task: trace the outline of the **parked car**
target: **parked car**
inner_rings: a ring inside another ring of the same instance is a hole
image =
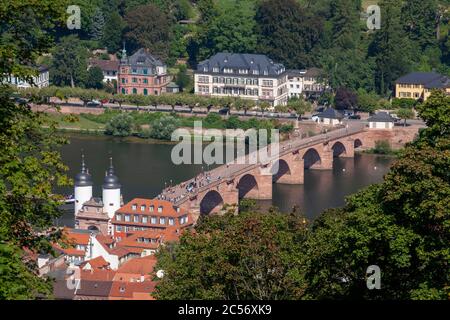
[[[87,102],[87,106],[90,107],[97,107],[101,106],[102,103],[100,101],[96,100],[92,100],[92,101]]]
[[[315,122],[319,122],[319,119],[318,114],[314,114],[316,115],[312,115],[311,120]]]
[[[359,115],[352,114],[354,115],[351,115],[347,118],[349,119],[360,120],[361,118],[361,116]]]
[[[226,107],[224,108],[223,108],[219,110],[219,114],[224,115],[228,115],[230,111],[230,108]]]

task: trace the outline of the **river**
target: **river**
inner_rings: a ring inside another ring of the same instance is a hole
[[[68,175],[73,178],[80,169],[81,150],[83,150],[88,168],[93,177],[94,185],[93,192],[94,196],[101,196],[101,185],[107,168],[109,164],[109,156],[112,155],[116,173],[122,185],[122,192],[125,203],[136,197],[152,198],[159,194],[163,188],[171,183],[176,184],[186,180],[207,169],[207,165],[174,165],[171,160],[171,144],[159,143],[138,139],[124,139],[101,136],[78,134],[71,134],[69,138],[70,144],[63,146],[61,152],[63,161],[69,168]],[[328,208],[343,206],[345,202],[345,197],[371,184],[380,182],[392,163],[394,158],[368,154],[356,154],[354,159],[335,158],[333,170],[325,171],[305,170],[304,185],[289,185],[273,184],[273,201],[258,201],[259,206],[264,209],[274,205],[284,212],[289,212],[294,205],[298,205],[308,219],[314,219],[323,211]],[[56,223],[60,225],[74,226],[73,205],[64,206],[67,211]],[[66,188],[57,191],[72,195],[74,189]]]

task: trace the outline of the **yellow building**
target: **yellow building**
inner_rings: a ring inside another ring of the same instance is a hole
[[[398,79],[395,83],[395,98],[404,99],[413,99],[426,101],[430,94],[432,90],[436,89],[440,89],[445,91],[450,95],[450,79],[446,76],[433,72],[414,72],[406,75]]]

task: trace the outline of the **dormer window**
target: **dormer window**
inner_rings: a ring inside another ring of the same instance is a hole
[[[163,207],[161,206],[158,207],[158,212],[161,213],[163,212]]]
[[[253,74],[255,75],[259,75],[259,71],[257,70],[253,70]]]
[[[203,70],[204,72],[208,72],[208,68],[206,67],[204,67]]]
[[[132,205],[132,210],[135,211],[137,210],[137,205],[135,204]]]
[[[233,69],[229,68],[224,68],[224,73],[232,73],[233,71]]]
[[[213,70],[213,72],[219,72],[219,68],[218,67],[214,67]]]
[[[154,207],[152,204],[149,208],[149,211],[152,212],[154,211]]]
[[[122,219],[122,215],[120,214],[116,214],[116,219],[117,221],[121,221]]]
[[[145,205],[141,205],[141,211],[145,211],[146,207]]]

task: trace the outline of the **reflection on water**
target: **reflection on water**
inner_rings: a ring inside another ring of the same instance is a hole
[[[174,165],[171,160],[171,154],[172,144],[155,144],[142,142],[128,142],[120,139],[101,136],[75,135],[70,138],[70,144],[63,147],[61,151],[64,163],[68,165],[70,169],[68,175],[73,178],[80,168],[80,149],[84,150],[87,165],[93,177],[94,185],[93,196],[101,196],[101,186],[108,164],[108,157],[112,153],[115,169],[122,185],[122,192],[125,203],[136,197],[152,198],[159,194],[166,184],[175,184],[188,179],[201,172],[203,168],[208,169],[207,165]],[[327,208],[343,206],[345,196],[355,192],[364,187],[381,181],[393,160],[392,158],[364,154],[356,155],[354,159],[347,159],[339,158],[335,159],[333,170],[325,171],[305,170],[305,185],[289,185],[273,184],[273,201],[258,202],[262,209],[270,207],[272,204],[278,207],[284,212],[289,212],[294,205],[298,205],[308,218],[313,218]],[[68,211],[63,217],[59,219],[58,224],[73,225],[73,205],[67,205]],[[71,194],[74,190],[70,189],[57,190],[66,194]]]

